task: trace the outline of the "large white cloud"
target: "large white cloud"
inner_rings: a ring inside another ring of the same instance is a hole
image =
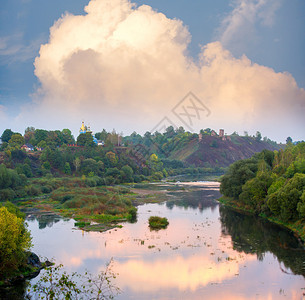
[[[35,73],[42,85],[36,92],[31,108],[25,107],[17,121],[40,127],[69,127],[75,130],[82,119],[89,121],[93,129],[98,130],[115,128],[126,133],[136,130],[142,132],[151,129],[166,114],[175,124],[180,125],[171,110],[183,97],[189,91],[193,91],[211,111],[211,116],[194,121],[194,129],[210,127],[224,127],[228,133],[236,130],[261,131],[273,138],[283,138],[290,135],[301,139],[304,126],[305,92],[299,88],[291,75],[287,73],[277,73],[270,68],[252,63],[247,57],[235,58],[218,42],[211,43],[202,48],[199,64],[185,54],[191,37],[186,27],[178,20],[169,18],[146,5],[136,7],[126,0],[91,0],[85,10],[86,14],[77,16],[66,14],[54,24],[50,30],[50,41],[41,47],[39,55],[35,61]]]

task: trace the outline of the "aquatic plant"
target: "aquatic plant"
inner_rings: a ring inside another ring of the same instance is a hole
[[[152,229],[156,230],[161,229],[165,229],[168,225],[169,223],[167,218],[163,218],[156,216],[151,216],[148,221],[149,221],[149,227]]]

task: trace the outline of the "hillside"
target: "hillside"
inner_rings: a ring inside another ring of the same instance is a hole
[[[223,139],[217,136],[204,135],[200,141],[195,137],[182,147],[182,148],[175,151],[168,157],[172,159],[180,160],[190,165],[193,165],[197,167],[226,167],[237,160],[244,159],[251,157],[252,155],[265,149],[273,151],[274,150],[279,150],[282,146],[266,141],[259,141],[251,137],[230,136],[230,139]]]

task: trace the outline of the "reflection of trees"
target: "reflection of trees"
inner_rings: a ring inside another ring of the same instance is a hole
[[[0,299],[11,299],[18,300],[25,299],[25,296],[27,292],[27,288],[28,284],[26,281],[22,281],[15,284],[12,286],[4,288],[0,288]]]
[[[32,215],[29,217],[26,218],[29,220],[33,220],[37,219],[39,225],[39,229],[43,229],[47,227],[51,227],[55,224],[61,220],[61,217],[57,215],[53,214],[38,214],[36,215]]]
[[[205,189],[201,189],[195,190],[191,192],[187,191],[185,192],[173,193],[171,194],[175,197],[173,200],[169,200],[166,202],[166,206],[170,209],[171,209],[175,206],[187,208],[199,209],[200,212],[208,208],[214,209],[218,206],[218,202],[214,199],[220,198],[220,194],[218,190],[206,188]]]
[[[252,253],[256,253],[259,260],[263,260],[265,252],[272,252],[278,259],[279,263],[283,263],[286,268],[290,268],[294,274],[305,276],[305,267],[304,263],[305,259],[305,252],[303,247],[295,237],[287,230],[283,229],[276,225],[255,216],[241,214],[229,208],[221,206],[220,209],[220,218],[222,229],[222,233],[225,235],[230,235],[232,238],[233,248],[239,252]]]

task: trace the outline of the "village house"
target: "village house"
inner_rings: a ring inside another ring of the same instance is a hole
[[[34,147],[30,144],[25,144],[20,148],[26,151],[27,152],[34,151]]]

